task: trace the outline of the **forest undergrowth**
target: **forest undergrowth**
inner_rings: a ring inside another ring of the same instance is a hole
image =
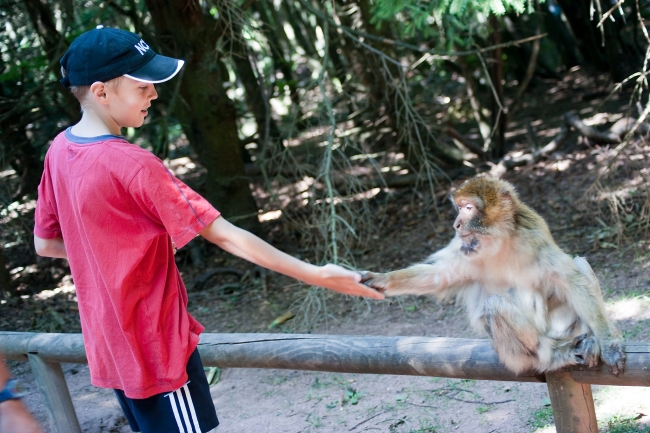
[[[435,191],[421,182],[399,187],[377,186],[368,188],[367,181],[374,172],[384,174],[383,179],[406,177],[413,171],[389,137],[372,137],[362,128],[338,122],[337,131],[347,133],[334,151],[345,157],[346,146],[363,147],[364,140],[384,140],[386,151],[372,157],[367,165],[341,166],[331,178],[340,185],[351,183],[329,204],[308,206],[313,188],[323,188],[316,175],[304,170],[314,158],[313,146],[324,140],[324,128],[313,128],[292,139],[291,144],[271,155],[265,165],[275,169],[254,175],[251,185],[261,210],[262,236],[284,251],[314,263],[333,259],[351,268],[383,271],[402,267],[419,260],[446,244],[452,237],[453,208],[446,197],[455,185],[473,174],[497,172],[516,186],[524,200],[546,218],[559,244],[570,253],[587,256],[596,268],[614,269],[639,264],[630,274],[648,275],[650,189],[648,166],[650,148],[643,136],[636,135],[625,145],[600,145],[573,131],[563,147],[542,160],[504,171],[475,157],[455,178],[438,179]],[[198,238],[177,254],[177,261],[190,295],[190,311],[212,332],[314,331],[346,318],[364,316],[405,301],[392,300],[379,303],[345,297],[304,285],[243,262]],[[8,208],[3,217],[5,251],[15,292],[0,299],[0,330],[51,332],[80,332],[74,289],[65,260],[37,258],[26,239],[30,238],[34,201]],[[577,69],[562,80],[538,80],[533,93],[524,103],[507,136],[511,156],[529,149],[532,140],[546,144],[561,130],[564,112],[574,111],[591,126],[604,132],[619,119],[640,112],[630,101],[631,90],[612,93],[606,78]],[[180,178],[201,192],[205,171],[191,158],[180,156],[169,160],[168,165]],[[329,213],[334,207],[339,231],[322,226],[334,222],[313,212]],[[5,187],[16,181],[16,174],[6,170],[2,175]],[[642,281],[634,290],[640,295],[647,293],[650,281]],[[339,233],[335,253],[327,233]],[[477,135],[476,128],[469,127],[461,132],[470,138]],[[613,296],[620,289],[608,288]]]

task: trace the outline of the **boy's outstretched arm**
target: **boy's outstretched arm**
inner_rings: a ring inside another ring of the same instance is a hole
[[[289,255],[277,249],[253,234],[230,223],[224,217],[219,217],[203,229],[199,234],[212,243],[235,255],[260,266],[286,275],[311,285],[323,287],[344,294],[380,299],[385,298],[382,294],[359,283],[361,277],[359,273],[351,271],[337,265],[329,264],[322,266],[312,265]]]

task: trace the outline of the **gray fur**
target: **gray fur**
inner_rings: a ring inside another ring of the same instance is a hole
[[[518,200],[513,187],[509,186],[505,204],[512,204],[510,214],[503,213],[501,223],[492,213],[492,227],[474,227],[484,220],[481,196],[474,203],[470,198],[462,197],[464,207],[456,206],[459,213],[454,224],[456,235],[448,246],[431,255],[422,263],[384,274],[364,272],[362,280],[365,284],[385,293],[386,296],[433,294],[440,298],[456,297],[464,304],[470,323],[478,332],[486,332],[501,360],[507,367],[516,372],[533,371],[542,372],[577,364],[595,366],[601,359],[615,376],[623,371],[625,362],[624,342],[619,331],[607,317],[598,281],[587,261],[582,257],[571,258],[556,245],[544,220],[532,210]],[[510,185],[500,180],[488,181],[483,179],[476,184],[492,182]]]

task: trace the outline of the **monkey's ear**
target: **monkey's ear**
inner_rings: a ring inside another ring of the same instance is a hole
[[[501,196],[501,200],[506,201],[512,203],[513,201],[513,197],[511,191],[506,190],[502,190],[500,196]]]
[[[455,201],[454,198],[453,194],[449,193],[451,194],[448,194],[448,197],[452,204],[455,210],[458,211],[458,206]]]

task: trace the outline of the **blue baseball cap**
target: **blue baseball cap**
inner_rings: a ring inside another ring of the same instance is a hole
[[[142,38],[134,33],[118,29],[100,26],[82,34],[73,41],[68,50],[59,62],[67,74],[60,81],[66,88],[72,86],[88,86],[97,81],[104,82],[122,76],[126,76],[135,80],[147,83],[161,83],[173,78],[182,68],[184,61],[156,54]]]

